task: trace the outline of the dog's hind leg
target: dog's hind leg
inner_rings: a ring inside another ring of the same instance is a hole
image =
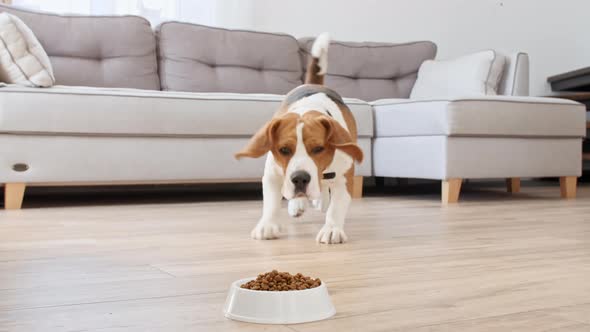
[[[283,180],[283,175],[277,170],[277,166],[271,153],[269,153],[266,161],[263,178],[262,177],[263,193],[263,207],[262,216],[258,223],[252,231],[250,236],[254,239],[273,239],[279,237],[279,225],[277,221],[278,215],[280,209],[282,197],[281,191]]]

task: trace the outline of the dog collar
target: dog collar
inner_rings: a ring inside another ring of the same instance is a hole
[[[327,172],[329,173],[324,173],[323,175],[323,179],[325,180],[334,179],[336,175],[336,173],[334,172]]]

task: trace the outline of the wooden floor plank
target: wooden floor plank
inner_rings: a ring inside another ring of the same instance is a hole
[[[0,331],[22,332],[39,331],[194,331],[250,331],[293,332],[288,327],[255,325],[231,321],[225,319],[219,305],[225,298],[226,294],[208,294],[200,295],[145,299],[132,301],[95,303],[0,312]]]
[[[590,303],[585,304],[568,306],[566,307],[560,307],[555,309],[547,310],[551,314],[559,316],[563,318],[587,324],[590,324]]]
[[[426,326],[419,328],[413,328],[407,331],[421,332],[454,331],[473,331],[484,332],[507,331],[544,331],[567,332],[581,332],[590,331],[590,325],[585,324],[556,317],[544,311],[534,311],[530,312],[520,313],[476,319]]]
[[[485,332],[508,331],[589,331],[590,325],[557,317],[546,311],[536,311],[496,316],[491,316],[479,318],[461,319],[464,315],[457,314],[453,317],[449,312],[461,312],[451,307],[435,309],[419,307],[417,308],[399,309],[343,319],[333,319],[329,327],[336,331],[400,331],[430,332],[441,331],[472,331]],[[293,326],[299,332],[306,332],[325,331],[326,324],[322,322],[316,322]],[[428,323],[437,321],[443,322],[432,324]]]

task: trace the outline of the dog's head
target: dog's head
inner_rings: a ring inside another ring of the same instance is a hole
[[[284,175],[284,181],[282,191],[283,196],[288,199],[304,196],[310,199],[320,199],[320,182],[323,173],[331,163],[337,150],[344,152],[357,162],[362,162],[363,156],[362,150],[354,143],[348,131],[341,126],[337,121],[317,111],[309,111],[301,115],[294,113],[287,113],[279,117],[275,117],[258,131],[243,150],[236,154],[236,158],[246,157],[257,158],[263,156],[269,151],[273,154],[275,162],[282,168]]]

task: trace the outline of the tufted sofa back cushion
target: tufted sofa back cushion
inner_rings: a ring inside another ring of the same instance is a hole
[[[157,29],[159,48],[159,64],[162,90],[202,92],[268,93],[283,94],[302,83],[302,69],[298,42],[294,37],[284,34],[280,34],[216,28],[194,24],[175,22],[164,22]]]
[[[347,42],[333,41],[328,52],[328,70],[325,82],[327,86],[337,91],[345,97],[357,98],[369,101],[385,98],[408,98],[416,79],[418,70],[423,61],[435,58],[437,48],[433,42],[425,41],[400,44],[365,42]],[[314,38],[304,38],[299,40],[302,52],[303,64],[307,64],[310,49]]]
[[[157,71],[156,40],[148,20],[137,16],[97,16],[59,15],[20,9],[13,7],[0,5],[0,12],[5,12],[18,16],[33,32],[50,58],[57,84],[61,85],[107,87],[121,87],[159,90],[159,81]]]

